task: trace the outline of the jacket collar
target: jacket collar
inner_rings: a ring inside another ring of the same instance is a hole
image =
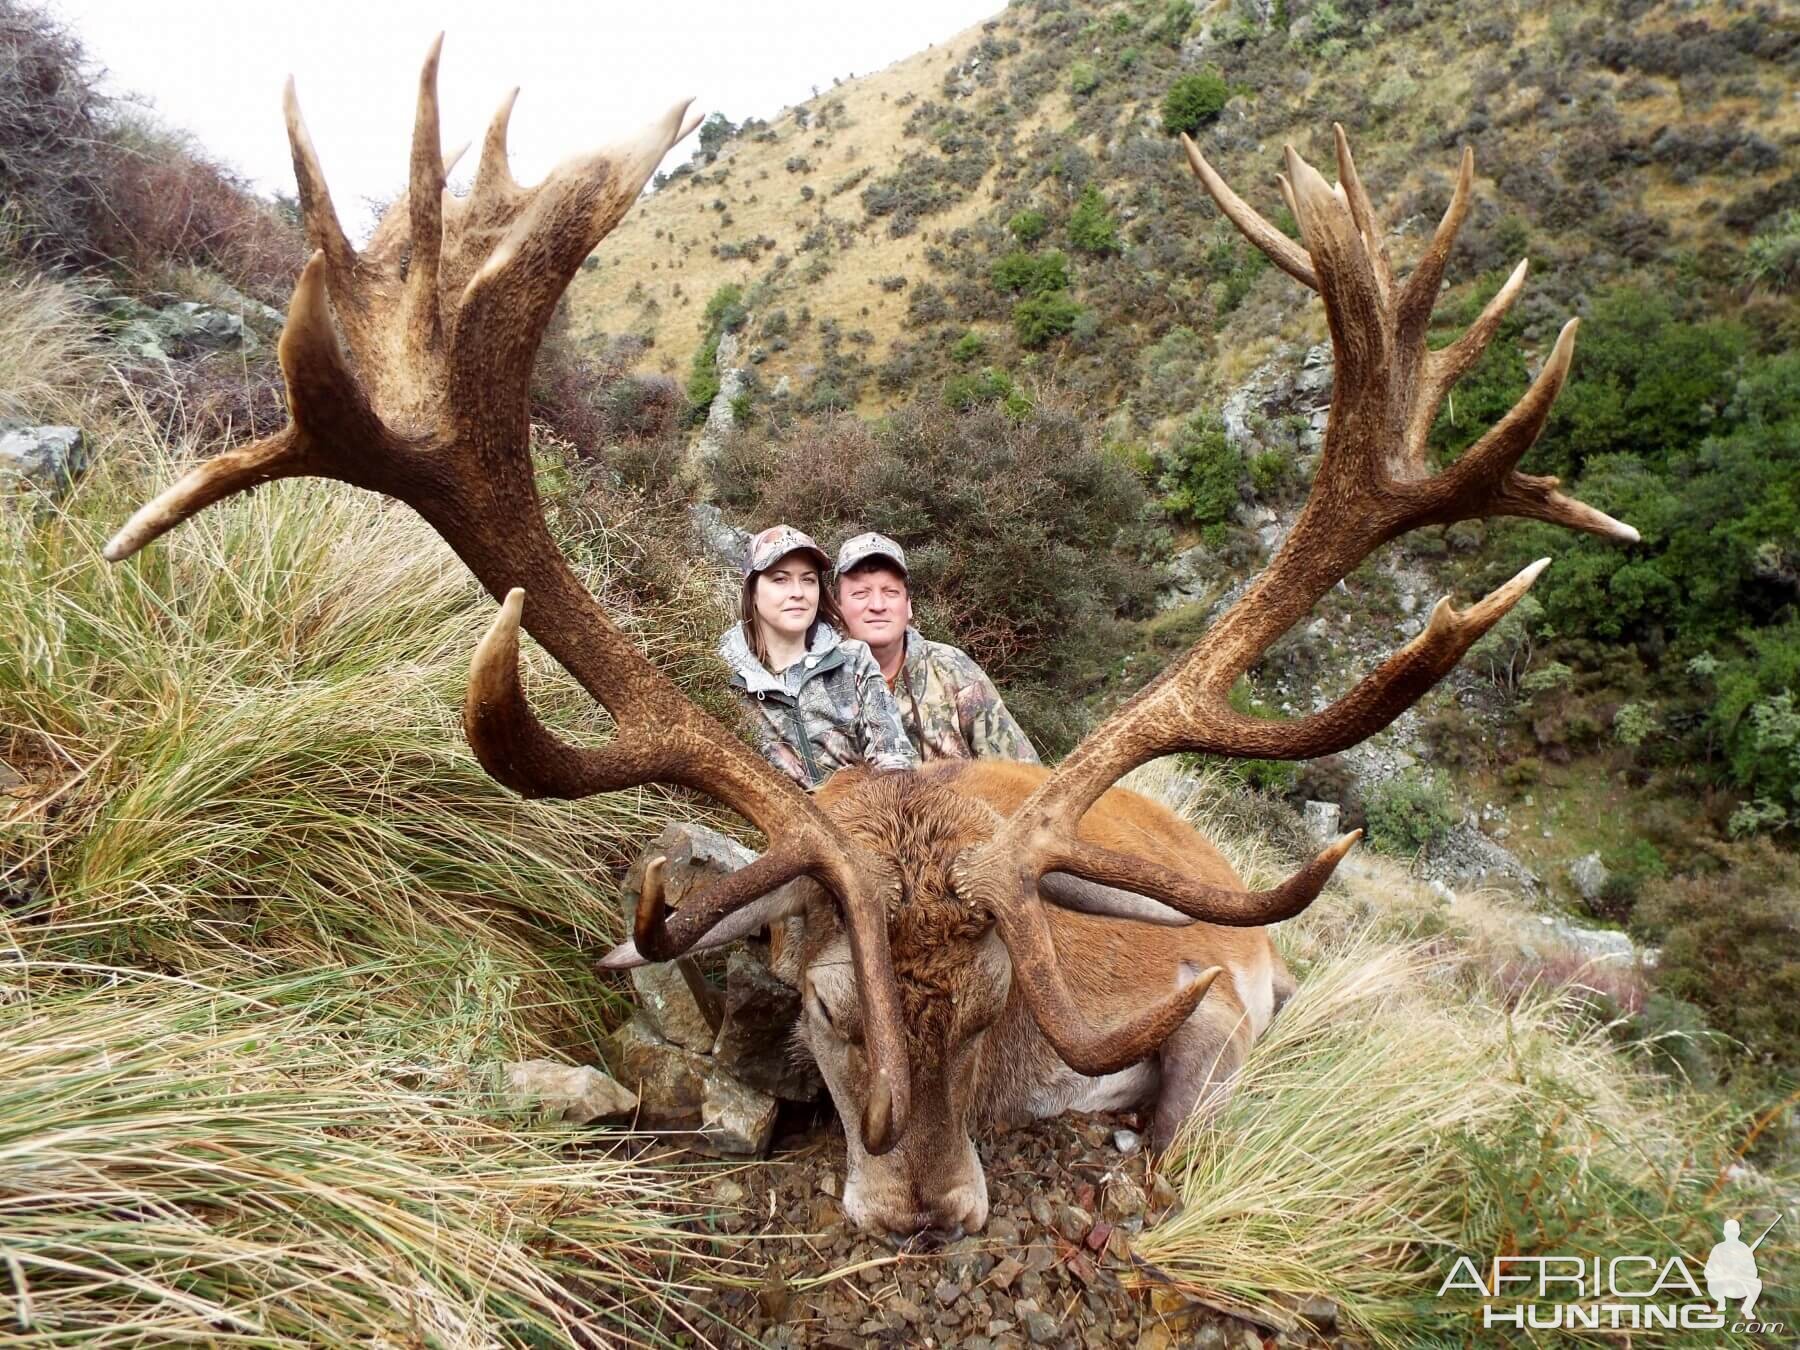
[[[787,693],[786,671],[778,675],[768,671],[752,652],[740,622],[732,625],[721,638],[718,645],[718,653],[732,671],[737,681],[750,693]],[[840,646],[842,638],[830,624],[821,621],[817,625],[808,648],[808,657],[819,657],[835,652]],[[840,661],[822,662],[808,668],[808,672],[835,667]]]

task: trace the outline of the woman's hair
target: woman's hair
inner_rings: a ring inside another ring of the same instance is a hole
[[[762,572],[752,572],[746,576],[741,588],[739,614],[745,639],[755,657],[767,669],[769,654],[756,619],[755,608],[755,589]],[[846,630],[837,600],[825,577],[823,569],[820,570],[819,603],[815,618],[806,631],[806,643],[810,647],[820,622],[826,622],[841,634]]]

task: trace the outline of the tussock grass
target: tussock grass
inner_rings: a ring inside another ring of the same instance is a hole
[[[1167,1280],[1214,1303],[1283,1325],[1292,1299],[1321,1292],[1339,1303],[1342,1323],[1384,1346],[1464,1343],[1480,1324],[1480,1305],[1465,1292],[1434,1298],[1459,1254],[1485,1272],[1493,1254],[1611,1256],[1683,1253],[1698,1271],[1726,1218],[1783,1205],[1777,1179],[1724,1180],[1742,1145],[1730,1105],[1680,1091],[1617,1048],[1581,984],[1519,988],[1502,977],[1520,942],[1498,904],[1475,896],[1447,910],[1389,865],[1354,865],[1354,854],[1341,878],[1305,916],[1276,928],[1277,943],[1299,979],[1299,990],[1253,1049],[1232,1099],[1210,1124],[1193,1123],[1162,1161],[1181,1193],[1181,1210],[1137,1241],[1135,1252]],[[1255,814],[1224,792],[1190,791],[1190,809],[1254,885],[1282,872],[1277,850],[1238,829]],[[1704,1344],[1739,1343],[1709,1332]]]
[[[77,421],[89,399],[88,389],[103,376],[104,365],[96,355],[91,330],[81,313],[79,297],[70,287],[50,280],[0,269],[0,422],[68,423]]]
[[[125,565],[106,564],[99,549],[133,508],[177,475],[193,447],[165,443],[131,386],[118,385],[122,406],[85,405],[98,461],[54,512],[0,512],[0,914],[0,1340],[9,1345],[522,1346],[646,1343],[718,1335],[678,1276],[691,1174],[628,1160],[629,1140],[512,1115],[494,1096],[500,1061],[538,1055],[589,1062],[622,1001],[591,961],[622,934],[615,875],[650,835],[695,807],[655,789],[563,803],[524,803],[488,778],[463,743],[459,715],[470,654],[494,603],[412,512],[337,484],[288,481],[214,507]],[[581,572],[660,662],[698,670],[696,629],[711,613],[682,602],[705,588],[703,570],[651,562],[572,481],[558,482],[554,514]],[[28,283],[0,294],[0,385],[72,397],[97,375],[83,351],[66,292]],[[537,648],[527,649],[527,682],[545,719],[580,740],[610,733],[607,716]]]
[[[313,977],[291,976],[228,990],[145,972],[37,961],[0,964],[0,1339],[11,1345],[569,1345],[664,1341],[680,1328],[681,1284],[667,1284],[684,1242],[674,1223],[685,1210],[683,1173],[602,1155],[571,1156],[569,1131],[521,1128],[470,1085],[436,1082],[408,1067],[429,1045],[381,1046],[364,1034],[370,1002]]]
[[[12,812],[5,851],[9,880],[30,897],[10,918],[24,933],[51,922],[58,954],[97,961],[152,961],[197,975],[365,965],[404,952],[407,974],[390,992],[405,1003],[429,1007],[477,951],[506,977],[526,980],[535,998],[518,1027],[521,1052],[599,1031],[609,995],[585,964],[622,930],[610,871],[679,808],[659,791],[613,794],[577,803],[527,804],[490,781],[463,744],[458,720],[468,657],[493,606],[438,538],[411,513],[335,484],[291,482],[213,508],[126,565],[106,565],[98,549],[148,486],[177,472],[166,449],[130,426],[104,440],[101,463],[51,523],[7,519],[0,596],[0,714],[9,760],[45,794]],[[591,734],[607,721],[585,694],[536,652],[536,698],[553,722]]]

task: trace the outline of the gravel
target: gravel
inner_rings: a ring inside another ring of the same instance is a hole
[[[838,1202],[845,1165],[842,1129],[829,1117],[778,1135],[771,1160],[736,1168],[712,1187],[712,1208],[698,1226],[710,1236],[716,1267],[683,1273],[712,1286],[703,1299],[730,1330],[703,1328],[717,1345],[777,1347],[948,1346],[993,1349],[1212,1346],[1252,1348],[1351,1346],[1353,1341],[1258,1327],[1155,1286],[1152,1272],[1132,1266],[1131,1236],[1175,1208],[1177,1194],[1165,1178],[1152,1173],[1149,1151],[1115,1147],[1115,1131],[1139,1132],[1143,1122],[1130,1113],[1067,1117],[1000,1134],[981,1142],[991,1201],[986,1230],[945,1243],[916,1239],[900,1244],[851,1230]]]

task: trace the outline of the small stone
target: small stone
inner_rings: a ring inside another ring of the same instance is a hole
[[[1021,1318],[1022,1325],[1030,1342],[1037,1345],[1049,1345],[1057,1339],[1060,1329],[1057,1320],[1043,1311],[1035,1309]]]
[[[840,1195],[837,1179],[834,1173],[829,1170],[822,1174],[817,1183],[817,1189],[820,1194],[836,1198]]]
[[[1297,1315],[1317,1330],[1328,1332],[1336,1329],[1339,1315],[1339,1308],[1335,1301],[1324,1296],[1314,1295],[1303,1299],[1295,1309]]]
[[[0,437],[0,489],[42,494],[39,500],[59,501],[88,464],[87,444],[82,429],[72,426],[36,426],[7,430]]]
[[[1092,1224],[1092,1216],[1086,1211],[1078,1207],[1059,1207],[1056,1214],[1054,1227],[1059,1236],[1071,1244],[1079,1244],[1085,1237]]]
[[[1009,1290],[1012,1284],[1026,1268],[1024,1264],[1010,1256],[1001,1260],[995,1267],[991,1276],[992,1283],[1001,1290]],[[1000,1334],[990,1329],[990,1334]]]
[[[712,1189],[713,1198],[715,1202],[723,1206],[734,1206],[742,1204],[747,1195],[746,1187],[734,1180],[726,1178],[715,1183]]]
[[[506,1096],[516,1110],[536,1106],[547,1116],[583,1124],[609,1116],[623,1116],[637,1109],[639,1097],[599,1069],[536,1059],[504,1065]]]
[[[1077,1252],[1068,1257],[1067,1267],[1071,1274],[1085,1285],[1091,1285],[1096,1277],[1096,1271],[1090,1259],[1082,1253]]]
[[[1113,1225],[1104,1220],[1095,1223],[1088,1233],[1084,1241],[1090,1251],[1100,1251],[1106,1246],[1113,1229]]]
[[[961,1296],[963,1292],[959,1285],[948,1280],[940,1280],[934,1291],[934,1297],[940,1305],[947,1307],[957,1301]]]
[[[1143,1214],[1149,1202],[1144,1190],[1129,1176],[1120,1175],[1111,1179],[1106,1188],[1101,1208],[1102,1216],[1115,1224]]]
[[[1048,1200],[1041,1194],[1034,1194],[1028,1199],[1027,1208],[1033,1222],[1041,1228],[1050,1228],[1052,1221],[1052,1211]]]
[[[895,1300],[889,1306],[889,1312],[906,1324],[916,1326],[923,1320],[923,1310],[915,1303],[903,1297]]]
[[[1112,1138],[1113,1147],[1121,1154],[1125,1156],[1131,1156],[1138,1152],[1141,1145],[1141,1136],[1132,1130],[1119,1129],[1114,1132]]]

